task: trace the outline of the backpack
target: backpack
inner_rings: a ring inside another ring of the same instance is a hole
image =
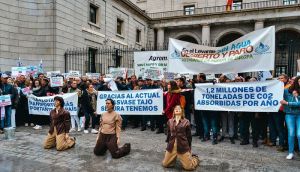
[[[181,95],[180,96],[180,105],[182,109],[184,109],[186,105],[186,101],[185,96]]]

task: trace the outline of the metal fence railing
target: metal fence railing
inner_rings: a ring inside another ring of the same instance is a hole
[[[187,16],[197,15],[218,13],[222,13],[232,11],[244,11],[254,9],[258,10],[261,9],[279,7],[298,6],[300,5],[300,1],[298,0],[270,0],[268,1],[263,1],[247,3],[242,3],[237,7],[229,7],[229,9],[227,5],[217,6],[215,6],[199,8],[195,8],[194,12],[188,15]],[[157,19],[174,17],[181,16],[186,16],[185,12],[183,8],[182,10],[171,11],[161,12],[151,13],[147,13],[148,16],[153,19]]]

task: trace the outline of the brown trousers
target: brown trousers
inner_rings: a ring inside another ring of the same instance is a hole
[[[45,140],[44,144],[44,148],[46,149],[50,149],[56,146],[56,149],[59,151],[61,151],[74,147],[75,143],[75,142],[74,138],[68,137],[67,138],[66,133],[64,133],[57,135],[57,131],[55,127],[54,126],[54,130],[53,134],[48,133],[48,134]]]
[[[109,150],[112,156],[112,158],[120,158],[130,153],[130,144],[128,143],[124,144],[124,146],[120,148],[118,147],[117,143],[117,139],[116,134],[104,134],[100,132],[98,138],[96,145],[94,149],[94,154],[98,156],[100,155],[104,155],[106,153],[107,149]]]
[[[163,166],[167,168],[169,167],[173,167],[174,166],[176,162],[176,158],[178,157],[181,163],[184,170],[195,170],[199,164],[200,162],[199,158],[195,156],[192,156],[190,152],[185,152],[187,153],[181,154],[177,153],[177,144],[175,141],[174,146],[174,147],[171,153],[167,151],[166,151],[164,159],[162,163]]]

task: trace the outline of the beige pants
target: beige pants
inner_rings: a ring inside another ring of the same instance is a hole
[[[176,158],[178,157],[181,163],[183,168],[186,170],[195,170],[198,165],[199,165],[200,161],[198,157],[194,156],[192,156],[190,152],[187,152],[183,154],[178,154],[177,151],[177,144],[175,141],[174,147],[171,153],[167,151],[166,151],[164,159],[162,163],[163,166],[167,168],[168,167],[172,167],[174,166],[176,162]]]
[[[46,138],[44,143],[44,147],[45,149],[49,149],[55,147],[56,145],[56,149],[59,151],[62,151],[73,147],[75,145],[75,141],[74,138],[68,137],[67,137],[66,133],[64,133],[57,135],[57,131],[55,127],[54,130],[53,134],[48,133],[47,137]]]

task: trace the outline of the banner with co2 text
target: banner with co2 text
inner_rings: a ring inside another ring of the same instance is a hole
[[[256,112],[278,112],[280,105],[280,101],[283,100],[283,94],[284,88],[283,83],[277,80],[269,80],[271,81],[257,82],[223,83],[211,84],[213,83],[196,84],[194,100],[195,105],[195,109],[200,110],[228,111],[233,111]]]

